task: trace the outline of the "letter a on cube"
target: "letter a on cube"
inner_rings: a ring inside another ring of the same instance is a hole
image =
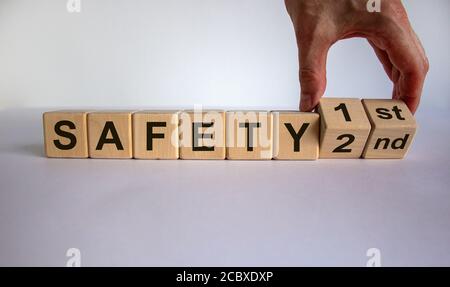
[[[89,156],[92,158],[132,158],[132,111],[101,111],[101,112],[88,113],[88,129],[89,151]]]

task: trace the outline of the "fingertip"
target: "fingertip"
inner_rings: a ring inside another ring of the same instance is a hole
[[[416,102],[406,102],[406,104],[413,115],[415,114],[418,108],[418,103]]]
[[[301,104],[300,107],[300,112],[310,112],[311,111],[309,107],[310,106],[305,106]]]
[[[420,101],[422,93],[423,85],[423,79],[415,75],[405,75],[402,79],[397,86],[398,91],[397,92],[397,97],[405,103],[413,115],[417,111]]]

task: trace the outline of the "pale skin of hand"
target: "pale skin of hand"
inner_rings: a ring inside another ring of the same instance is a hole
[[[286,7],[294,25],[299,53],[301,95],[300,106],[300,111],[310,111],[314,109],[325,92],[326,84],[326,64],[328,51],[333,44],[340,40],[355,37],[366,38],[383,66],[389,78],[393,83],[393,91],[392,98],[403,100],[414,114],[419,104],[425,78],[429,68],[429,63],[424,50],[419,40],[411,26],[406,12],[400,0],[381,0],[381,11],[369,13],[366,7],[368,0],[285,0]]]

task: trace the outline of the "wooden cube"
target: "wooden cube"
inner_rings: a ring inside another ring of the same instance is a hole
[[[156,111],[140,111],[133,114],[133,157],[139,159],[178,159],[179,155],[178,136],[179,136],[178,127],[178,111]]]
[[[180,139],[179,137],[180,155],[180,159],[225,159],[225,111],[214,110],[190,111],[183,111],[179,113],[179,127]]]
[[[379,158],[390,159],[399,159],[405,156],[412,142],[416,132],[416,122],[413,116],[404,102],[397,100],[366,99],[362,102],[368,115],[372,128],[368,141],[363,153],[363,157],[369,159],[375,159]]]
[[[320,153],[319,158],[359,158],[363,151],[371,129],[371,126],[363,106],[359,99],[324,98],[319,102],[318,111],[321,117]]]
[[[43,114],[44,135],[45,147],[45,152],[47,157],[66,158],[87,158],[88,156],[87,116],[87,112],[83,111],[68,111],[59,111],[47,112]]]
[[[317,160],[319,153],[319,138],[320,118],[317,113],[307,113],[292,111],[274,111],[273,114],[274,137],[273,148],[273,158],[280,160]]]
[[[88,125],[89,156],[92,158],[132,158],[132,111],[101,111],[89,113],[87,118]]]
[[[267,160],[272,159],[272,152],[273,140],[272,135],[273,117],[272,113],[265,111],[229,111],[226,115],[226,128],[227,150],[227,159],[252,160]]]

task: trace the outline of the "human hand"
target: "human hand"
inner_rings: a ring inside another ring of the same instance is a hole
[[[367,0],[285,0],[286,7],[294,25],[299,52],[301,94],[300,109],[304,111],[311,111],[318,103],[325,91],[326,85],[326,61],[329,48],[336,42],[340,40],[355,37],[362,37],[367,39],[381,62],[389,78],[394,85],[392,98],[403,100],[414,114],[419,104],[425,78],[429,68],[429,63],[422,46],[411,26],[406,12],[400,0],[381,0],[381,11],[370,13],[367,9]]]

